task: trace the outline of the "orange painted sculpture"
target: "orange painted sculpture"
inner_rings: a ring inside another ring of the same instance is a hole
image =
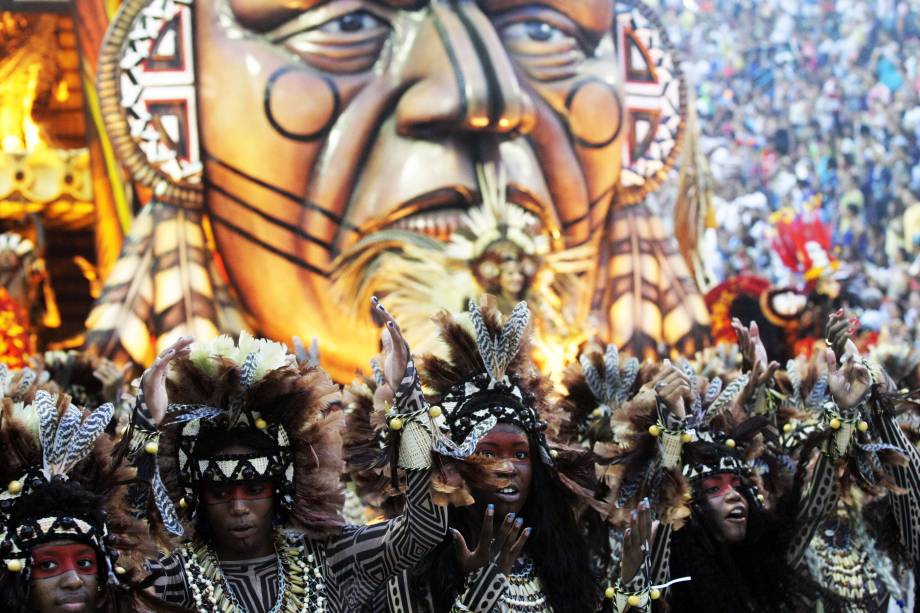
[[[273,338],[318,337],[325,366],[345,377],[374,350],[375,336],[369,313],[353,318],[331,291],[330,277],[341,256],[378,231],[401,230],[445,241],[462,228],[465,213],[483,203],[476,169],[489,164],[507,174],[505,200],[537,221],[533,229],[554,253],[583,248],[594,250],[592,265],[577,275],[583,289],[571,301],[583,304],[599,335],[639,353],[651,353],[661,344],[689,352],[699,347],[706,333],[706,309],[674,244],[642,201],[675,164],[684,125],[685,89],[662,28],[651,12],[637,1],[488,0],[447,2],[414,0],[125,0],[107,35],[97,72],[106,128],[127,172],[153,196],[136,221],[90,320],[88,340],[109,354],[122,351],[142,363],[179,334],[209,335],[246,327]]]

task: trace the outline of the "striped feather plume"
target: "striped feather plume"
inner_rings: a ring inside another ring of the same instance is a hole
[[[49,450],[45,450],[52,473],[60,473],[60,466],[65,456],[68,445],[71,439],[81,424],[82,412],[77,406],[69,405],[65,410],[59,421],[53,444],[49,454]]]
[[[710,381],[705,392],[703,399],[704,404],[708,406],[714,402],[721,392],[723,387],[723,382],[721,378],[717,377]]]
[[[690,382],[691,392],[691,397],[690,414],[694,416],[698,419],[702,417],[703,411],[702,399],[699,392],[696,373],[689,361],[683,358],[679,363],[679,367],[683,373],[687,376]]]
[[[90,453],[98,437],[102,434],[114,415],[115,406],[111,403],[107,403],[93,410],[83,421],[79,428],[73,436],[69,438],[64,455],[61,461],[61,472],[66,472]]]
[[[742,374],[729,384],[708,407],[703,416],[703,421],[707,422],[716,416],[729,410],[733,401],[747,384],[749,377],[747,374]]]
[[[13,383],[15,384],[11,394],[10,394],[13,398],[23,400],[29,391],[39,378],[35,371],[30,368],[25,368],[18,371],[18,381],[14,375]]]
[[[785,371],[789,380],[792,393],[790,399],[792,405],[798,407],[801,401],[801,378],[796,360],[792,359],[787,361]]]
[[[528,327],[530,319],[530,312],[526,302],[519,302],[514,308],[502,327],[496,338],[490,333],[483,316],[480,306],[474,300],[470,300],[469,305],[470,318],[476,334],[476,340],[479,351],[487,371],[491,378],[496,381],[501,381],[505,376],[506,371],[520,350],[522,339]]]
[[[5,396],[7,388],[10,382],[11,375],[8,367],[5,363],[0,363],[0,400],[2,400]]]
[[[828,382],[827,375],[823,374],[816,380],[814,385],[805,402],[805,405],[807,409],[815,411],[820,410],[822,404],[827,398],[829,394],[828,387]]]
[[[603,402],[607,397],[605,384],[597,370],[588,355],[583,353],[579,356],[579,360],[582,370],[583,377],[595,399]]]
[[[619,406],[627,400],[628,396],[634,385],[640,371],[640,363],[638,359],[634,357],[630,357],[626,362],[621,373],[619,387],[616,394],[616,401]]]
[[[605,394],[599,395],[599,399],[603,398],[606,403],[615,399],[619,388],[620,380],[619,352],[616,346],[612,344],[607,346],[604,356],[605,374]]]
[[[487,371],[493,379],[500,380],[501,376],[496,376],[497,370],[496,366],[495,345],[492,337],[487,328],[478,304],[472,298],[469,303],[469,307],[470,319],[475,331],[476,341],[480,355]]]
[[[52,396],[47,392],[42,390],[37,393],[33,403],[33,408],[37,412],[39,419],[39,438],[43,452],[43,464],[45,469],[49,469],[51,464],[50,459],[50,454],[53,447],[57,425],[57,408]]]
[[[530,311],[526,302],[522,301],[515,306],[502,329],[495,356],[498,378],[503,378],[506,370],[520,350],[521,341],[530,321]]]

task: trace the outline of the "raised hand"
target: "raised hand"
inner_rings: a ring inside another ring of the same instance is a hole
[[[752,321],[749,327],[745,327],[738,318],[733,318],[732,327],[737,335],[739,348],[743,358],[743,368],[749,371],[750,378],[749,383],[752,387],[752,391],[770,381],[780,366],[778,362],[769,360],[765,346],[759,335],[759,328],[756,322]]]
[[[652,520],[650,504],[647,498],[642,500],[637,510],[632,512],[630,523],[624,534],[623,550],[621,560],[620,579],[621,585],[631,582],[642,567],[649,548],[652,529]]]
[[[838,368],[836,356],[833,350],[829,349],[825,354],[828,372],[828,387],[835,402],[840,409],[847,410],[859,404],[868,396],[872,383],[869,369],[862,363],[850,354],[844,356],[842,367]]]
[[[145,403],[155,424],[159,425],[165,417],[168,406],[168,399],[166,387],[166,378],[171,361],[190,355],[190,346],[195,339],[187,337],[181,337],[159,355],[145,372],[142,377],[142,383]]]
[[[379,301],[377,297],[372,297],[372,303],[375,319],[382,325],[381,340],[383,351],[382,369],[385,381],[392,392],[397,391],[404,376],[409,358],[409,349],[398,325],[393,317]]]
[[[743,409],[747,406],[749,401],[753,398],[759,387],[770,382],[778,369],[780,365],[776,362],[770,362],[767,366],[758,360],[754,362],[753,367],[749,373],[749,377],[748,381],[734,400],[734,405],[739,409]]]
[[[669,360],[665,360],[662,369],[654,381],[653,388],[657,395],[674,415],[681,419],[686,418],[686,408],[691,399],[692,393],[691,381],[684,372],[672,364]]]
[[[469,574],[491,563],[495,563],[500,571],[505,575],[510,574],[515,562],[521,553],[531,532],[531,528],[523,528],[523,518],[515,519],[514,514],[508,513],[498,530],[498,535],[493,540],[494,526],[494,506],[489,504],[485,512],[476,548],[471,551],[462,534],[455,529],[451,529],[457,559],[464,574]]]
[[[855,344],[850,337],[856,332],[859,321],[856,318],[848,319],[842,309],[841,309],[830,315],[825,328],[825,338],[836,355],[842,357],[849,354],[855,357],[859,357],[859,351]]]

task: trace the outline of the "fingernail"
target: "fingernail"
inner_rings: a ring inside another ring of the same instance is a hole
[[[524,532],[525,536],[529,536],[531,534],[532,530],[532,528],[526,528]]]
[[[518,527],[522,526],[523,520],[522,518],[517,518],[515,521],[515,525]]]
[[[836,316],[842,316],[843,314],[843,309],[841,308],[842,309],[838,309],[835,313]]]
[[[491,516],[492,515],[494,514],[494,505],[490,504],[487,507],[487,515]]]
[[[514,519],[515,515],[515,513],[509,513],[506,517],[506,521],[510,523]]]
[[[393,328],[394,328],[394,322],[390,321],[388,321],[387,324],[388,327]]]

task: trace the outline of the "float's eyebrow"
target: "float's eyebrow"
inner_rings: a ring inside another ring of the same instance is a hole
[[[490,13],[498,13],[510,10],[525,8],[549,8],[567,16],[585,30],[600,35],[610,30],[613,23],[613,8],[614,2],[608,0],[480,0],[480,4]]]
[[[430,0],[368,0],[370,4],[375,4],[389,9],[410,10],[418,10],[430,4]],[[309,10],[325,4],[330,4],[333,0],[301,0],[295,4],[299,10]]]

